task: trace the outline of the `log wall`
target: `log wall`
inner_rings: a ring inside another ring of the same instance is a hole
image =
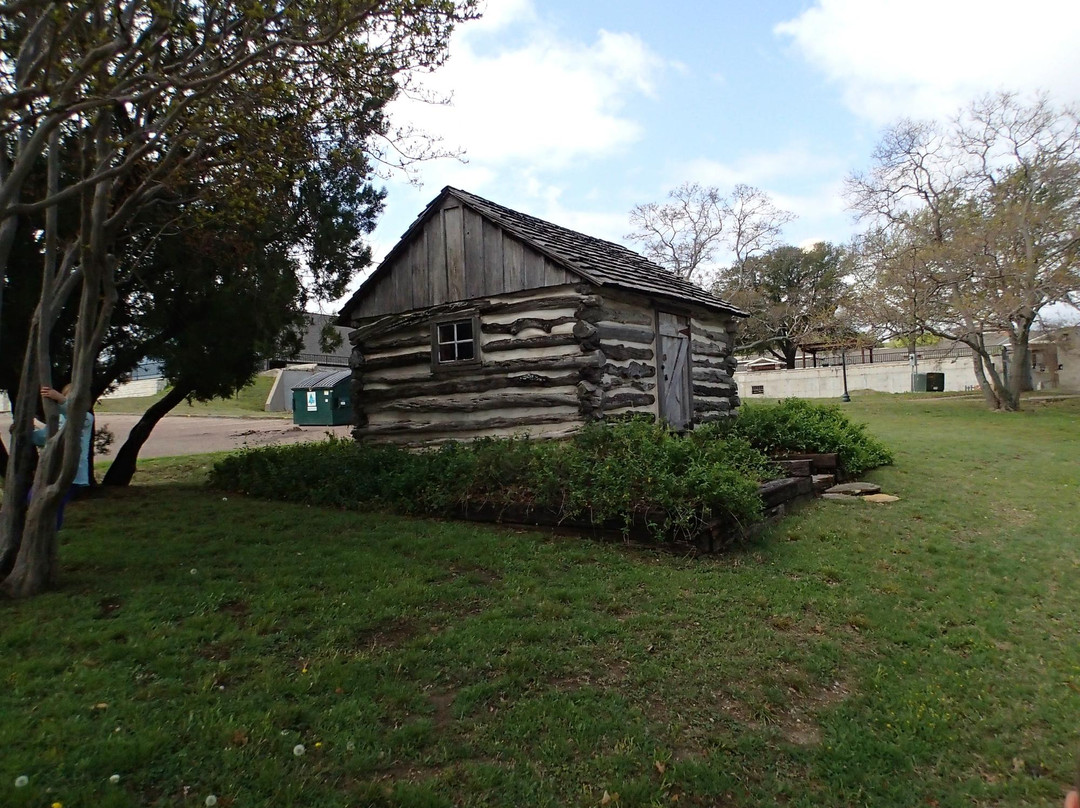
[[[513,294],[488,296],[384,318],[352,332],[355,399],[358,419],[353,433],[357,438],[418,445],[527,432],[536,437],[561,437],[571,434],[584,422],[578,386],[583,380],[599,378],[599,356],[584,352],[573,332],[578,310],[590,301],[589,287],[565,284]],[[431,338],[433,318],[476,312],[478,314],[481,364],[431,367]]]
[[[579,334],[585,336],[585,348],[593,347],[602,357],[600,380],[589,391],[594,405],[585,409],[586,417],[594,419],[615,415],[638,413],[658,418],[656,379],[657,370],[655,314],[647,301],[605,290],[604,297],[598,297],[595,305],[584,309],[577,329]]]
[[[355,438],[417,445],[526,432],[535,437],[564,437],[590,421],[634,412],[658,418],[656,331],[656,307],[646,299],[580,284],[564,284],[512,294],[484,296],[384,317],[361,326],[352,333],[353,400],[357,409]],[[721,418],[737,406],[730,355],[733,323],[722,315],[705,312],[691,318],[694,423]],[[480,324],[481,364],[432,369],[431,359],[432,320],[460,313],[463,318],[475,312]]]
[[[691,372],[693,415],[693,424],[706,423],[733,415],[740,402],[734,376],[737,362],[732,352],[737,328],[737,320],[731,316],[726,318],[716,313],[709,312],[697,314],[691,318]]]

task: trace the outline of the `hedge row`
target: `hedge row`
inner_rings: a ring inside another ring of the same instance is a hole
[[[865,425],[852,422],[838,404],[815,404],[805,400],[792,398],[775,405],[747,404],[740,407],[738,418],[732,419],[732,433],[742,437],[757,448],[771,455],[787,452],[796,453],[837,453],[840,466],[849,477],[856,477],[873,468],[894,462],[892,454],[884,444],[867,434]]]
[[[776,468],[766,451],[838,451],[849,472],[865,470],[869,461],[888,462],[888,452],[834,409],[788,402],[776,407],[750,407],[736,419],[699,428],[683,437],[644,420],[589,425],[569,441],[530,441],[522,437],[475,440],[418,452],[339,439],[323,442],[244,450],[215,464],[210,483],[217,488],[273,499],[344,508],[444,516],[468,513],[542,514],[545,518],[646,532],[654,541],[695,540],[706,527],[724,533],[757,520],[761,511],[759,484],[776,476]]]

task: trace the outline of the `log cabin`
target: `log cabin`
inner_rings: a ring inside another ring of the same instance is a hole
[[[533,437],[555,438],[568,436],[590,421],[632,413],[660,419],[679,431],[729,416],[739,406],[732,353],[737,322],[745,313],[620,245],[592,237],[519,212],[449,186],[430,203],[340,312],[339,325],[350,327],[354,438],[415,445],[526,433]]]

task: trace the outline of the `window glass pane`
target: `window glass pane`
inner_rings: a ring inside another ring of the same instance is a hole
[[[469,319],[436,324],[436,342],[435,361],[439,363],[466,361],[474,360],[478,354],[475,331],[472,319]]]

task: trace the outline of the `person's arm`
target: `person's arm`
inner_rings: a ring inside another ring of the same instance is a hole
[[[47,386],[41,386],[41,397],[50,399],[57,403],[61,414],[66,416],[67,412],[67,398],[62,392],[58,391],[51,387]]]
[[[50,399],[59,404],[59,411],[62,416],[66,417],[66,409],[67,399],[65,395],[51,387],[47,386],[42,386],[40,392],[42,397]],[[39,447],[44,446],[48,436],[48,430],[46,426],[34,430],[31,434],[31,438],[34,444]]]

